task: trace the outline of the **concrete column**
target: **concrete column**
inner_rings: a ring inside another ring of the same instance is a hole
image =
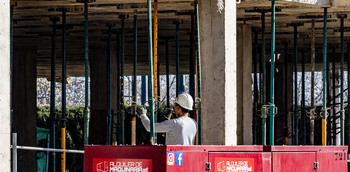
[[[36,97],[37,99],[36,84],[37,77],[36,64],[36,50],[30,49],[22,49],[18,47],[15,47],[14,51],[14,55],[13,82],[13,121],[12,132],[17,133],[18,140],[17,141],[18,145],[29,146],[36,146],[36,138],[37,116]],[[18,167],[18,172],[32,171],[36,171],[36,151],[27,151],[19,150],[17,155]]]
[[[95,48],[90,50],[90,54],[91,58],[90,63],[91,95],[91,109],[90,132],[89,144],[100,144],[105,145],[107,142],[107,80],[107,52],[106,48]],[[111,104],[112,114],[116,114],[117,110],[117,81],[116,83],[117,75],[117,62],[116,53],[112,50],[112,66],[111,70],[112,74],[112,89]],[[113,132],[117,132],[112,130],[112,137],[114,142],[117,138],[113,138]]]
[[[6,172],[10,172],[11,163],[10,160],[10,136],[11,138],[10,129],[10,47],[10,11],[9,0],[4,0],[0,5],[0,17],[2,22],[3,22],[0,26],[0,55],[1,57],[0,70],[0,119],[1,123],[0,128],[0,160],[1,158],[0,165],[0,170]]]
[[[201,48],[202,84],[202,144],[207,145],[237,145],[237,122],[242,122],[237,120],[237,80],[236,45],[236,1],[226,0],[212,1],[214,0],[199,0],[199,15]]]
[[[252,101],[252,44],[252,34],[250,25],[241,24],[237,26],[237,100],[242,100],[237,102],[237,121],[242,121],[237,123],[237,130],[238,140],[237,144],[242,145],[249,145],[253,144],[252,126],[253,122]]]

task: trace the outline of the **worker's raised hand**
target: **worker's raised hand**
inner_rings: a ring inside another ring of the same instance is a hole
[[[147,110],[143,107],[138,107],[137,109],[137,113],[139,116],[143,114],[146,114],[147,112]]]

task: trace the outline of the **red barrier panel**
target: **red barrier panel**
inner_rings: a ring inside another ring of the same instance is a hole
[[[347,147],[319,146],[239,146],[85,146],[84,166],[85,172],[184,172],[205,172],[203,171],[216,172],[302,172],[306,171],[331,172],[336,172],[347,171]]]
[[[266,146],[263,151],[268,151],[272,153],[272,168],[273,172],[283,171],[286,172],[315,171],[320,172],[343,172],[347,171],[347,152],[348,148],[345,146],[272,146]]]

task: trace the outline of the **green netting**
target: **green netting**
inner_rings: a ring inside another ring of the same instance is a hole
[[[46,170],[47,153],[45,152],[38,152],[37,155],[37,172],[45,172]],[[46,143],[45,146],[45,148],[47,144],[47,140],[49,135],[49,129],[41,128],[37,127],[37,139],[36,141],[38,145],[39,143],[39,141],[43,140],[44,143]]]
[[[49,134],[50,129],[49,131],[49,129],[41,128],[37,127],[36,130],[37,128],[37,139],[36,141],[38,145],[39,141],[45,139],[46,141]]]

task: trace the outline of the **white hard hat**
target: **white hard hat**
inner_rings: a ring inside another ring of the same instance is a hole
[[[193,105],[193,100],[191,96],[192,95],[190,95],[186,93],[182,93],[175,99],[175,103],[182,107],[183,108],[189,110],[194,110],[192,109]]]

